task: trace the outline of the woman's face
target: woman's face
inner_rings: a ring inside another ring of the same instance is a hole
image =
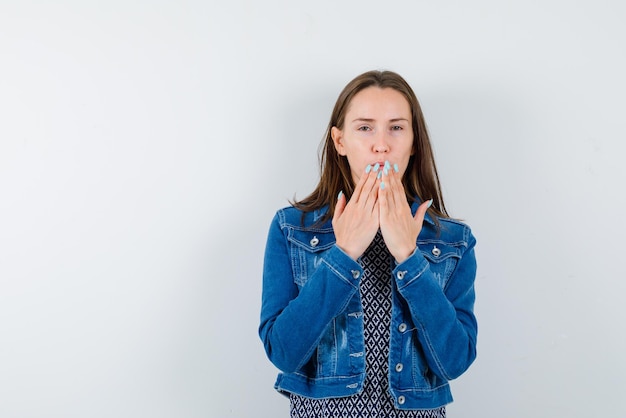
[[[346,156],[350,167],[354,184],[358,182],[360,177],[365,171],[367,165],[374,166],[377,162],[382,167],[387,160],[392,166],[397,163],[400,175],[403,175],[408,165],[409,159],[413,152],[413,134],[411,112],[409,103],[401,93],[391,88],[369,87],[356,94],[349,105],[345,118],[343,130],[336,127],[331,128],[331,135],[337,152],[342,156]]]

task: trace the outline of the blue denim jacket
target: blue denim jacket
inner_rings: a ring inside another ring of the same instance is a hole
[[[274,387],[282,393],[291,392],[311,398],[339,397],[353,395],[362,389],[365,376],[363,313],[359,285],[363,269],[336,245],[331,221],[318,225],[313,225],[326,211],[320,210],[306,214],[292,207],[277,211],[270,227],[264,261],[262,306],[259,333],[269,359],[280,371]],[[394,265],[390,279],[392,283],[392,305],[389,356],[389,387],[397,409],[427,409],[439,407],[453,401],[448,382],[462,374],[476,358],[477,323],[473,312],[476,265],[474,250],[475,240],[468,226],[455,220],[439,219],[439,229],[427,213],[414,254],[402,263]],[[418,204],[413,204],[412,209],[414,214]]]

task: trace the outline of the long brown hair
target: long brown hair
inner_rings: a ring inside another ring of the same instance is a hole
[[[295,207],[305,212],[310,212],[328,205],[330,209],[320,221],[323,222],[332,218],[339,191],[343,191],[349,200],[353,192],[354,186],[347,157],[337,154],[331,135],[332,126],[343,130],[346,114],[353,97],[361,91],[369,87],[391,88],[399,92],[405,97],[411,108],[413,133],[413,152],[402,180],[408,201],[433,199],[433,203],[429,211],[433,215],[445,218],[449,217],[443,200],[439,178],[425,121],[420,105],[414,92],[407,82],[397,73],[390,71],[369,71],[358,76],[348,83],[337,98],[321,147],[320,158],[320,180],[315,190],[303,200],[291,202]]]

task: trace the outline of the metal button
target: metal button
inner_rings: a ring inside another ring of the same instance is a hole
[[[405,397],[403,396],[399,396],[397,401],[399,402],[397,403],[401,405],[405,403]]]
[[[357,270],[352,270],[351,272],[354,279],[358,279],[360,276],[360,272]]]
[[[396,372],[401,372],[403,369],[403,365],[402,363],[398,363],[395,367]]]
[[[403,280],[404,277],[407,272],[408,271],[400,271],[397,273],[397,277],[399,280]]]
[[[406,331],[407,327],[408,326],[404,323],[402,323],[398,326],[398,330],[403,333],[404,332]]]
[[[432,254],[436,257],[440,256],[441,252],[441,250],[435,246],[434,246],[432,250]]]
[[[315,235],[310,241],[310,245],[314,247],[318,245],[319,244],[319,240]]]

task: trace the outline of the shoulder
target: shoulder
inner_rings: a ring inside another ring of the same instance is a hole
[[[292,206],[288,206],[278,210],[275,215],[274,222],[277,222],[281,228],[291,228],[299,230],[322,230],[333,229],[330,221],[322,223],[318,222],[326,213],[328,209],[327,207],[310,212],[305,212]]]
[[[448,230],[452,232],[466,234],[471,234],[471,229],[469,225],[462,221],[455,219],[451,218],[447,218],[437,217],[442,226],[442,230]]]
[[[432,235],[436,236],[442,240],[452,243],[456,243],[466,247],[470,247],[474,245],[476,240],[469,225],[462,221],[451,218],[437,217],[437,220],[440,226],[436,226],[430,223],[428,230],[428,235]]]
[[[330,248],[335,242],[334,232],[331,221],[320,222],[320,219],[326,214],[326,210],[318,210],[311,212],[305,212],[292,206],[289,206],[278,210],[274,218],[272,227],[270,234],[275,237],[280,236],[288,242],[307,251],[315,252]]]

